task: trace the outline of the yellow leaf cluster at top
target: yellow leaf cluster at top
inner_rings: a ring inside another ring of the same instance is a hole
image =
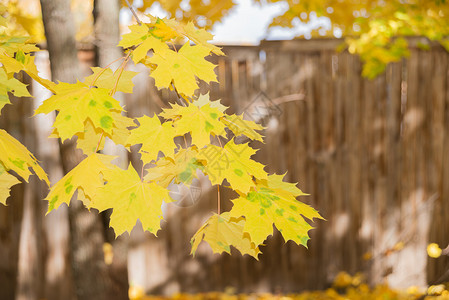
[[[196,89],[199,89],[197,79],[207,82],[212,82],[217,80],[216,75],[214,71],[215,65],[204,59],[212,53],[219,55],[225,54],[217,47],[207,42],[212,39],[212,35],[203,29],[198,29],[191,22],[184,26],[172,19],[163,19],[150,17],[151,22],[138,25],[132,25],[128,28],[132,31],[124,35],[119,45],[125,48],[135,48],[132,53],[132,58],[135,63],[141,62],[148,66],[152,71],[151,75],[155,80],[157,88],[172,88],[172,84],[176,87],[176,91],[185,98],[192,97]],[[187,42],[178,50],[174,42],[180,39],[187,39]],[[166,44],[171,43],[172,49]],[[190,42],[196,43],[191,47]]]
[[[439,0],[428,0],[412,1],[392,0],[388,1],[378,0],[287,0],[288,8],[284,13],[274,18],[270,26],[293,27],[300,23],[311,23],[315,17],[328,17],[332,26],[320,25],[312,31],[312,37],[339,36],[344,37],[350,53],[359,54],[364,63],[362,74],[369,78],[374,78],[385,70],[386,64],[398,61],[408,55],[408,41],[403,37],[424,36],[429,40],[438,42],[449,51],[449,6],[447,2]],[[282,0],[268,0],[269,3],[276,3]]]

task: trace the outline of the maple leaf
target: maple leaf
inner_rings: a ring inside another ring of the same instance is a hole
[[[221,253],[225,252],[230,254],[230,246],[233,246],[240,251],[242,255],[247,254],[257,259],[260,252],[259,248],[251,241],[250,236],[243,231],[245,222],[244,217],[234,218],[230,217],[229,212],[225,212],[219,215],[215,214],[208,219],[205,223],[194,235],[191,240],[192,249],[190,254],[194,255],[201,241],[206,241],[211,246],[213,253]]]
[[[14,36],[0,35],[0,54],[6,55],[10,57],[13,57],[16,52],[20,52],[25,53],[38,51],[41,49],[37,48],[34,44],[25,43],[30,39],[29,37],[19,36]]]
[[[112,134],[107,134],[101,129],[95,127],[90,119],[86,119],[85,123],[84,132],[76,133],[77,139],[77,148],[81,149],[85,155],[89,155],[104,149],[105,141],[105,137],[107,137],[113,141],[117,145],[122,145],[129,150],[129,147],[125,145],[130,133],[127,127],[131,127],[135,126],[133,119],[127,117],[117,112],[112,111],[111,114],[114,120],[114,125],[112,130]],[[57,131],[53,130],[55,134],[50,137],[58,137]]]
[[[29,177],[32,173],[31,174],[30,167],[39,178],[49,184],[49,181],[46,174],[43,169],[39,165],[35,157],[29,152],[27,148],[14,138],[5,131],[0,129],[0,162],[2,162],[4,167],[6,171],[12,170],[15,172],[27,182]]]
[[[98,67],[92,67],[93,74],[92,74],[84,79],[84,83],[89,86],[95,86],[99,88],[105,88],[105,89],[118,91],[126,93],[132,93],[134,85],[132,81],[133,77],[137,75],[137,72],[122,70],[119,69],[114,72],[109,68],[106,69]]]
[[[221,104],[220,100],[211,101],[208,93],[204,94],[200,94],[198,98],[194,101],[191,103],[199,107],[206,106],[204,105],[209,104],[211,108],[215,108],[219,110],[220,112],[224,113],[224,111],[228,109],[228,107]]]
[[[205,170],[212,184],[221,184],[224,179],[226,179],[234,190],[246,193],[250,191],[251,187],[256,186],[253,180],[253,176],[258,179],[267,179],[267,174],[264,170],[264,166],[250,158],[257,151],[246,144],[236,144],[233,139],[228,142],[223,148],[213,145],[208,145],[198,153],[198,159],[204,159],[207,163]]]
[[[164,109],[160,115],[167,119],[173,119],[174,127],[175,125],[177,135],[183,135],[190,132],[192,139],[192,143],[201,148],[210,143],[210,136],[211,134],[215,136],[220,135],[225,133],[225,126],[219,119],[225,115],[217,107],[211,107],[210,103],[200,106],[198,103],[194,102],[185,107],[177,105],[177,104],[168,109]]]
[[[137,46],[133,52],[132,57],[133,60],[136,64],[146,57],[149,50],[152,49],[156,53],[164,53],[169,50],[169,47],[160,39],[156,37],[151,33],[152,29],[148,25],[152,24],[143,24],[141,25],[132,25],[128,28],[132,31],[127,34],[123,35],[123,37],[119,44],[120,47],[127,48]]]
[[[117,167],[104,173],[104,178],[108,183],[102,187],[98,188],[94,201],[91,202],[92,207],[97,209],[101,212],[112,207],[113,210],[110,221],[110,225],[114,230],[117,236],[120,235],[126,231],[131,232],[137,221],[139,219],[144,229],[156,235],[160,227],[160,222],[162,218],[162,208],[161,210],[162,201],[170,202],[169,191],[153,182],[149,183],[142,181],[134,168],[130,164],[127,170],[123,170]]]
[[[243,115],[238,115],[232,114],[234,115],[227,115],[221,120],[234,134],[236,136],[244,135],[253,140],[257,140],[258,141],[263,142],[263,137],[255,130],[262,130],[265,128],[258,124],[253,121],[247,120],[244,119]]]
[[[211,52],[217,55],[225,55],[220,48],[209,43],[208,41],[213,39],[213,35],[204,29],[200,29],[194,26],[193,22],[188,22],[186,26],[182,24],[173,19],[169,19],[171,20],[166,20],[167,25],[171,27],[174,30],[183,35],[189,39],[196,44],[202,46],[206,48]]]
[[[23,55],[20,51],[15,58],[3,55],[0,55],[0,61],[5,69],[7,73],[17,73],[23,71],[27,73],[31,78],[35,80],[40,84],[54,93],[54,88],[56,84],[49,80],[43,78],[39,76],[37,68],[34,62],[35,57],[28,54]]]
[[[14,185],[19,184],[20,182],[17,178],[10,174],[6,172],[6,171],[2,163],[0,163],[0,202],[4,205],[6,205],[6,201],[7,199],[10,195],[10,188]]]
[[[273,231],[273,223],[279,231],[286,241],[291,240],[306,247],[309,238],[308,231],[313,227],[306,222],[304,218],[312,220],[315,218],[323,219],[317,211],[311,207],[301,202],[296,200],[296,196],[306,195],[292,183],[283,182],[283,175],[269,175],[267,180],[257,180],[257,186],[245,196],[232,200],[233,206],[230,212],[230,217],[239,217],[244,216],[246,220],[243,231],[249,234],[253,242],[257,245],[261,244]]]
[[[173,180],[177,183],[181,183],[190,184],[194,178],[197,178],[196,169],[203,169],[203,164],[197,159],[198,151],[195,147],[190,147],[186,149],[181,149],[175,154],[173,158],[169,157],[166,157],[159,159],[154,167],[147,169],[148,173],[143,180],[148,181],[153,181],[166,188]]]
[[[100,128],[111,135],[114,126],[113,111],[119,112],[123,110],[118,101],[109,95],[109,90],[102,88],[90,88],[86,84],[79,82],[75,84],[70,84],[61,82],[54,88],[56,94],[46,100],[36,109],[35,114],[44,113],[49,113],[54,110],[60,111],[55,120],[54,126],[57,130],[59,137],[63,140],[70,138],[77,133],[84,131],[84,124],[85,120],[90,119],[96,128]]]
[[[178,92],[188,96],[193,95],[195,90],[199,88],[196,78],[197,78],[206,82],[217,81],[216,75],[214,71],[215,65],[204,59],[210,54],[210,50],[202,45],[189,46],[191,44],[185,43],[178,52],[171,50],[160,53],[156,52],[152,57],[148,59],[148,62],[157,65],[156,69],[150,75],[155,79],[155,83],[158,88],[169,87],[173,80]]]
[[[69,205],[73,195],[78,190],[82,190],[82,196],[78,195],[78,199],[83,201],[85,206],[90,207],[90,203],[92,200],[98,187],[103,186],[104,182],[101,175],[102,174],[115,166],[110,162],[116,157],[102,154],[92,154],[82,161],[53,186],[45,199],[49,201],[48,212],[58,208],[63,203]]]
[[[179,24],[178,22],[172,19],[171,20],[158,18],[155,18],[151,16],[152,22],[152,28],[151,33],[156,37],[164,41],[166,41],[171,40],[180,36],[180,34],[173,28],[166,23],[169,22],[175,22]]]
[[[7,104],[11,104],[9,100],[8,92],[11,92],[14,96],[21,97],[31,97],[27,89],[25,84],[16,79],[12,76],[7,75],[4,68],[0,68],[0,114],[3,107]]]
[[[145,116],[136,119],[140,125],[136,128],[131,130],[130,136],[127,140],[127,145],[142,144],[142,146],[139,152],[142,156],[142,160],[145,164],[157,159],[159,151],[163,153],[166,156],[173,156],[174,151],[177,147],[174,142],[173,138],[177,135],[172,125],[172,122],[167,122],[161,123],[157,115],[151,117]]]

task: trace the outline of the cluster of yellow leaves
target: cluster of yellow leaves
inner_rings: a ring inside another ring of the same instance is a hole
[[[311,21],[313,15],[330,18],[331,24],[330,30],[321,26],[312,32],[312,36],[333,36],[337,31],[345,37],[350,53],[359,54],[364,62],[363,75],[369,78],[373,78],[384,71],[387,63],[398,61],[408,54],[408,42],[402,37],[415,36],[423,36],[432,41],[438,41],[449,51],[449,5],[443,1],[436,0],[408,1],[394,0],[390,1],[370,0],[303,0],[299,1],[287,0],[288,8],[282,15],[275,17],[270,26],[294,27],[297,22],[307,23]],[[278,2],[282,0],[270,0],[267,2]]]
[[[15,73],[19,72],[22,68],[16,68],[17,64],[25,66],[30,60],[30,56],[26,52],[36,51],[38,49],[34,45],[26,44],[27,38],[19,36],[14,36],[10,34],[6,27],[10,18],[5,18],[1,15],[6,12],[7,7],[0,3],[0,62],[2,65],[0,68],[0,115],[2,109],[6,104],[10,104],[8,93],[18,97],[31,97],[25,85],[14,77]],[[34,155],[30,153],[26,147],[5,131],[0,129],[0,203],[6,205],[6,201],[9,196],[10,190],[13,185],[20,183],[20,180],[10,173],[11,170],[20,178],[27,182],[33,171],[39,178],[49,184],[49,181],[44,171],[39,165]],[[27,69],[33,71],[29,65]],[[8,13],[11,14],[8,6]],[[37,71],[33,74],[37,75]]]
[[[0,28],[0,33],[12,36],[28,36],[30,42],[37,43],[41,42],[45,40],[43,23],[40,14],[40,10],[39,3],[36,1],[1,0],[0,2],[4,6],[4,10],[0,12],[1,15],[5,15],[8,23],[7,27]]]
[[[0,37],[0,108],[9,103],[8,92],[18,96],[30,96],[25,86],[13,77],[15,73],[23,71],[54,93],[36,109],[35,114],[57,112],[51,137],[59,138],[63,141],[76,137],[78,147],[87,157],[50,188],[48,212],[64,203],[69,205],[73,198],[82,201],[87,208],[102,211],[113,208],[110,224],[118,235],[131,231],[139,219],[144,229],[156,235],[161,227],[163,202],[171,203],[168,187],[170,183],[190,184],[200,171],[209,177],[212,184],[220,185],[226,182],[239,194],[231,211],[212,215],[191,239],[193,255],[201,241],[207,241],[215,253],[229,252],[232,245],[243,254],[248,254],[256,258],[260,252],[259,247],[273,231],[274,224],[286,239],[307,246],[308,232],[312,227],[304,219],[322,218],[316,211],[295,199],[304,194],[293,184],[284,182],[281,175],[268,175],[261,164],[250,158],[257,152],[247,143],[237,143],[235,137],[242,136],[263,142],[263,137],[259,132],[263,127],[238,115],[225,114],[226,107],[218,101],[210,101],[209,95],[195,95],[199,79],[207,82],[216,81],[215,65],[205,59],[211,54],[225,55],[219,48],[209,43],[213,36],[203,29],[196,28],[192,22],[184,25],[172,19],[159,19],[150,16],[151,23],[130,26],[131,32],[124,35],[119,45],[128,50],[121,67],[113,71],[108,68],[92,68],[93,74],[74,84],[60,82],[56,84],[39,77],[32,56],[26,53],[39,50],[33,45],[25,43],[26,38],[5,36]],[[147,66],[158,87],[174,89],[180,96],[178,104],[173,104],[160,114],[133,119],[125,116],[123,106],[113,97],[116,92],[132,93],[134,72],[124,70],[129,59]],[[38,177],[48,182],[46,175],[26,148],[0,130],[0,202],[5,203],[10,187],[19,181],[7,171],[12,170],[25,180],[31,175],[30,167]],[[103,149],[105,137],[129,149],[139,143],[143,168],[138,172],[131,165],[125,171],[111,162],[116,157],[97,153]],[[174,43],[181,40],[186,42],[178,49]]]
[[[177,92],[186,98],[191,97],[198,88],[197,79],[207,82],[216,81],[216,75],[214,71],[215,65],[204,59],[212,53],[219,55],[224,55],[222,51],[217,47],[209,43],[213,36],[203,29],[198,29],[191,22],[184,26],[172,19],[165,19],[155,18],[150,16],[151,22],[140,25],[130,25],[131,32],[125,35],[118,45],[127,48],[136,47],[132,54],[132,58],[135,63],[141,62],[153,70],[151,75],[155,80],[157,88],[172,88],[172,83],[176,88]],[[178,50],[173,44],[181,38],[188,41]],[[171,49],[166,43],[173,45]],[[152,55],[148,55],[150,50],[152,50]],[[190,41],[196,44],[191,46]]]

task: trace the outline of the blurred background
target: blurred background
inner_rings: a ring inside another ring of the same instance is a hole
[[[148,294],[169,296],[178,293],[296,293],[306,290],[323,290],[330,287],[339,273],[362,274],[366,282],[372,286],[385,283],[396,289],[423,288],[449,281],[449,259],[441,251],[449,242],[449,118],[449,69],[447,13],[449,4],[444,1],[276,1],[260,2],[220,0],[144,1],[132,3],[143,21],[145,13],[193,21],[200,26],[205,26],[215,34],[214,43],[223,47],[226,57],[209,57],[217,66],[218,83],[202,84],[200,91],[230,107],[227,112],[241,114],[264,125],[265,144],[253,142],[252,147],[260,149],[255,156],[270,173],[285,174],[288,182],[298,182],[298,188],[311,195],[298,199],[316,208],[327,221],[316,221],[307,249],[282,239],[277,232],[267,240],[259,261],[232,250],[232,255],[214,255],[208,245],[201,245],[194,258],[190,254],[190,238],[216,208],[216,192],[202,177],[190,187],[172,185],[172,196],[178,201],[165,207],[162,229],[156,237],[136,226],[132,233],[116,238],[108,223],[108,213],[88,212],[80,203],[62,207],[45,216],[47,188],[36,179],[13,188],[7,206],[0,206],[0,299],[126,299]],[[70,82],[90,74],[90,66],[104,66],[123,54],[117,46],[120,36],[135,21],[125,3],[111,0],[96,1],[18,0],[4,2],[8,7],[6,14],[17,32],[29,35],[44,50],[36,53],[36,64],[43,77]],[[34,98],[26,101],[12,97],[13,105],[5,107],[0,119],[0,126],[24,143],[41,162],[53,184],[75,165],[81,154],[70,149],[70,141],[61,147],[56,140],[47,138],[52,129],[52,116],[32,116],[36,107],[52,94],[24,75],[22,80],[29,84]],[[133,95],[117,95],[130,117],[151,116],[175,101],[176,93],[156,89],[146,67],[130,63],[126,69],[141,72],[135,78]],[[120,155],[119,164],[140,164],[136,149],[131,152],[110,145],[107,151]],[[224,189],[222,196],[222,211],[229,210],[233,193]],[[428,245],[434,242],[438,254],[429,257]],[[76,47],[63,48],[72,42]]]

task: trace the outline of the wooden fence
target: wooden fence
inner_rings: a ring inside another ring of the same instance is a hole
[[[194,259],[189,256],[189,240],[199,225],[216,207],[216,191],[203,185],[201,201],[192,207],[167,207],[167,221],[158,239],[141,234],[130,238],[137,241],[131,251],[146,259],[147,271],[129,276],[154,293],[193,292],[216,290],[287,292],[328,287],[338,271],[363,272],[370,283],[388,282],[395,287],[420,286],[449,279],[447,275],[448,258],[431,259],[427,257],[426,247],[429,242],[437,242],[444,248],[449,242],[449,184],[445,184],[449,179],[449,98],[448,53],[434,44],[429,52],[413,48],[408,59],[389,65],[385,73],[372,81],[361,77],[361,61],[346,51],[339,53],[335,51],[341,40],[298,41],[265,42],[259,47],[224,46],[226,57],[216,59],[219,84],[211,84],[211,99],[221,98],[223,103],[230,106],[230,112],[243,113],[265,124],[266,145],[253,144],[261,149],[257,155],[270,172],[287,173],[286,179],[299,183],[299,187],[310,195],[301,199],[319,210],[327,220],[316,222],[317,229],[312,231],[308,250],[291,242],[285,243],[277,233],[269,239],[259,262],[249,257],[212,255],[205,246]],[[151,85],[151,79],[144,79],[147,84],[138,84],[137,91],[141,99],[129,99],[128,108],[133,115],[159,110],[154,103],[164,102],[174,95],[157,92]],[[130,262],[130,266],[139,264],[140,258]],[[139,92],[139,85],[147,90]],[[222,209],[230,208],[228,203]]]
[[[444,248],[449,242],[449,178],[449,55],[441,47],[432,45],[429,51],[413,48],[408,59],[388,66],[384,74],[373,80],[362,79],[360,59],[346,52],[337,53],[335,49],[342,41],[335,40],[265,42],[256,47],[224,46],[225,57],[215,58],[219,83],[210,85],[212,99],[221,99],[231,113],[241,113],[266,125],[266,144],[254,143],[252,147],[261,148],[255,157],[268,166],[266,170],[280,174],[287,172],[286,180],[299,183],[299,188],[311,195],[300,199],[318,209],[327,221],[316,221],[307,249],[291,242],[285,243],[277,232],[269,238],[258,261],[233,251],[233,255],[213,255],[207,245],[200,247],[194,259],[190,255],[190,238],[209,215],[216,210],[217,191],[201,179],[195,192],[201,193],[200,202],[195,195],[190,203],[164,207],[166,221],[158,239],[136,227],[129,240],[128,268],[131,285],[141,286],[151,293],[170,294],[177,292],[227,291],[232,292],[296,292],[306,289],[320,289],[328,287],[339,271],[363,272],[370,283],[388,282],[395,287],[420,286],[448,279],[448,258],[429,259],[425,250],[429,242],[437,242]],[[169,101],[173,102],[176,95],[155,89],[153,80],[146,74],[139,74],[135,81],[135,93],[126,99],[127,112],[134,117],[159,111]],[[230,208],[230,202],[223,199],[232,199],[233,193],[224,189],[222,196],[222,211]],[[80,53],[88,67],[93,57],[88,50]],[[129,68],[140,70],[139,66]]]

